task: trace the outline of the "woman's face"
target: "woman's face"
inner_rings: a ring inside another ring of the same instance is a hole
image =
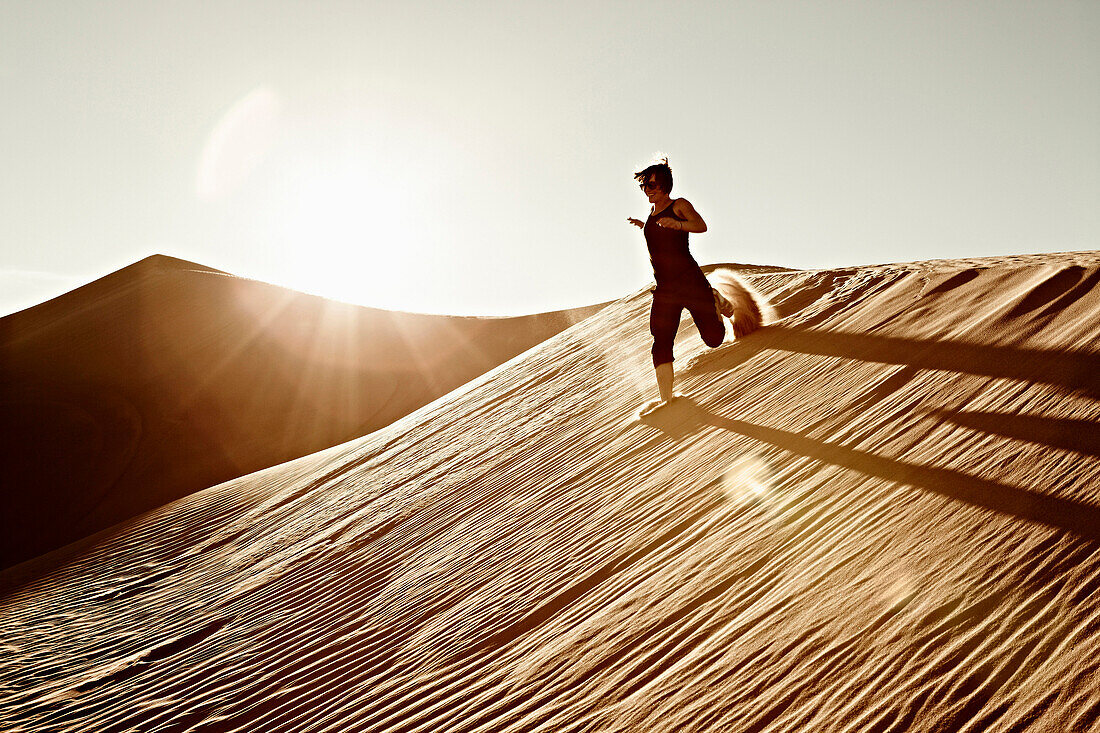
[[[650,203],[654,203],[662,197],[662,192],[659,185],[656,180],[656,175],[651,173],[645,182],[641,183],[640,187]]]

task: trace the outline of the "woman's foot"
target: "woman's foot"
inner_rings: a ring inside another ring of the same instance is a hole
[[[645,404],[639,411],[638,416],[644,418],[684,397],[679,393],[675,393],[667,400],[655,400]]]
[[[734,305],[728,300],[716,289],[712,287],[712,292],[714,299],[716,309],[719,314],[727,318],[732,318],[734,314]]]

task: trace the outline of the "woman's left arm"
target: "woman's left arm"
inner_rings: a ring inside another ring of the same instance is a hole
[[[677,199],[673,205],[673,212],[684,220],[683,221],[667,218],[663,218],[657,222],[659,226],[694,233],[702,233],[707,231],[707,224],[687,199]]]

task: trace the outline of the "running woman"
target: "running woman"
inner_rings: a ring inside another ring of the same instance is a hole
[[[725,335],[725,326],[722,316],[733,316],[733,306],[713,288],[689,251],[688,234],[707,232],[707,224],[688,200],[670,198],[674,177],[665,158],[633,175],[651,205],[650,215],[645,222],[635,218],[627,218],[628,222],[643,230],[656,281],[650,315],[650,330],[653,337],[652,356],[661,403],[668,403],[674,395],[673,346],[683,308],[688,309],[703,341],[712,348],[722,345]]]

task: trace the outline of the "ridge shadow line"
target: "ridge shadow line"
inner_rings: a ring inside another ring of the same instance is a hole
[[[1064,450],[1100,457],[1100,429],[1096,421],[1075,418],[1053,417],[1029,414],[1005,413],[986,411],[953,410],[944,408],[928,411],[930,415],[970,429],[1011,439],[1046,445]]]
[[[933,370],[1044,383],[1082,392],[1100,400],[1100,354],[1076,349],[1053,350],[999,345],[981,345],[952,340],[932,340],[810,329],[781,325],[769,325],[730,345],[700,355],[691,362],[690,372],[729,371],[767,349],[812,355],[833,356]]]

